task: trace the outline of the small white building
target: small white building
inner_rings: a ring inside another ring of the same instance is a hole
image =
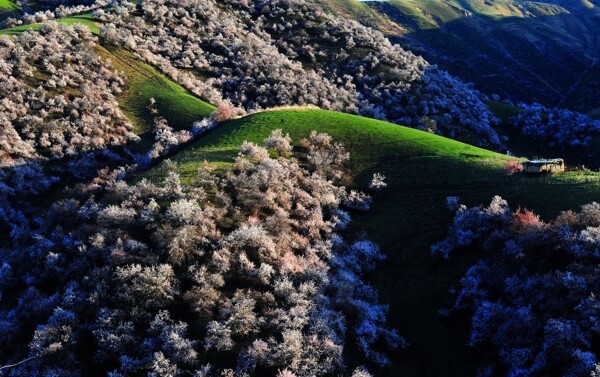
[[[530,173],[538,174],[547,173],[557,173],[564,172],[565,168],[565,164],[563,159],[559,158],[555,159],[542,159],[527,161],[522,163],[523,167],[523,172]]]

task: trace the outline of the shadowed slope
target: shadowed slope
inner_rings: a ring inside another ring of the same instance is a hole
[[[572,87],[600,56],[598,33],[600,29],[598,21],[600,9],[587,1],[553,1],[523,2],[511,0],[488,1],[476,0],[427,0],[421,1],[393,0],[388,2],[368,1],[367,4],[409,31],[401,34],[388,34],[392,40],[466,81],[474,82],[479,90],[489,94],[496,94],[519,101],[530,102],[536,101],[553,106],[557,105]],[[585,109],[577,109],[585,112],[596,105]]]

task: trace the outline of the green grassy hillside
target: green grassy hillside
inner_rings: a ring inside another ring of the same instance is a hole
[[[378,242],[389,256],[372,277],[382,296],[382,301],[390,303],[391,323],[413,344],[407,355],[398,356],[395,366],[387,375],[428,376],[474,376],[474,364],[465,346],[467,330],[466,323],[449,325],[440,320],[437,311],[451,301],[447,290],[464,274],[468,261],[463,260],[437,265],[431,259],[429,249],[431,244],[443,238],[453,215],[444,207],[446,196],[459,196],[469,205],[488,203],[492,196],[498,194],[508,199],[513,206],[524,206],[549,217],[559,212],[600,198],[600,174],[594,173],[570,172],[551,178],[506,179],[500,170],[509,157],[424,132],[362,117],[326,111],[297,109],[265,112],[227,122],[173,158],[185,182],[193,183],[198,168],[204,160],[218,167],[231,163],[237,154],[237,147],[245,140],[259,142],[274,129],[281,128],[297,142],[313,129],[331,134],[336,140],[343,142],[352,154],[350,165],[353,184],[365,189],[373,173],[380,172],[387,176],[388,190],[375,196],[374,206],[368,214],[355,217],[352,231],[365,230],[370,238]],[[145,175],[152,179],[159,179],[164,169],[157,167]]]
[[[227,122],[209,135],[175,157],[183,178],[187,183],[191,183],[201,162],[205,159],[221,166],[232,162],[237,155],[239,145],[245,140],[260,141],[276,128],[280,128],[289,133],[295,141],[307,136],[311,129],[329,133],[338,140],[342,141],[353,154],[352,169],[353,176],[357,178],[363,173],[368,173],[377,167],[380,162],[390,158],[399,159],[406,157],[416,160],[445,159],[459,160],[466,159],[475,164],[499,166],[506,158],[496,153],[413,129],[371,119],[341,113],[311,109],[296,109],[292,110],[268,111]]]
[[[154,116],[160,115],[167,119],[170,126],[176,129],[190,128],[192,124],[213,112],[216,108],[187,92],[184,88],[172,81],[152,67],[144,63],[125,50],[118,48],[97,46],[96,50],[101,57],[107,61],[112,68],[125,74],[126,80],[126,85],[123,91],[118,97],[119,104],[125,113],[136,128],[136,132],[142,136],[142,148],[146,148],[152,139],[151,130]],[[152,114],[148,108],[151,98],[155,98],[158,114]]]
[[[5,10],[14,11],[19,9],[19,8],[17,4],[10,0],[0,0],[0,10]]]

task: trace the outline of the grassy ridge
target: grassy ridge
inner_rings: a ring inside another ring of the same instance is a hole
[[[408,339],[412,346],[408,354],[398,356],[394,367],[386,374],[413,376],[433,375],[462,376],[474,375],[474,363],[465,346],[469,327],[465,323],[449,326],[440,320],[437,311],[451,302],[448,290],[463,274],[469,261],[460,259],[449,264],[435,265],[430,257],[429,246],[444,237],[452,215],[445,207],[445,197],[453,195],[463,197],[468,205],[487,203],[496,193],[507,198],[513,206],[521,205],[537,211],[548,217],[600,197],[600,174],[571,172],[552,178],[534,178],[508,181],[499,170],[509,157],[424,132],[366,118],[320,110],[287,110],[265,112],[227,122],[173,158],[185,182],[193,183],[198,167],[205,160],[219,167],[230,164],[237,154],[237,147],[245,140],[259,142],[274,129],[281,128],[297,142],[313,129],[331,134],[336,140],[343,142],[352,155],[350,165],[354,184],[364,189],[373,173],[380,172],[387,176],[388,190],[375,196],[374,206],[368,214],[355,217],[352,232],[366,231],[369,237],[378,242],[389,256],[372,277],[372,281],[380,291],[383,301],[389,303],[392,323]],[[162,175],[160,167],[146,174],[150,179],[159,179]]]
[[[232,162],[238,152],[239,145],[245,140],[260,141],[275,128],[280,128],[289,133],[295,141],[307,136],[311,129],[329,133],[336,139],[344,142],[348,150],[353,151],[352,166],[353,176],[357,177],[372,170],[382,161],[390,158],[397,159],[405,156],[411,159],[434,160],[447,158],[457,160],[466,158],[475,163],[499,165],[507,158],[489,151],[406,127],[397,126],[386,122],[330,111],[298,109],[299,110],[269,111],[230,121],[220,127],[215,131],[178,155],[173,159],[178,162],[182,177],[188,184],[193,181],[199,164],[205,159],[221,166]]]
[[[142,136],[142,143],[141,148],[146,148],[152,139],[151,131],[153,119],[156,115],[162,116],[168,120],[170,126],[176,129],[190,128],[193,122],[207,116],[215,110],[214,106],[203,101],[189,93],[182,87],[172,81],[152,67],[144,63],[125,50],[118,48],[97,46],[96,50],[101,57],[107,61],[112,68],[125,74],[126,80],[126,85],[123,91],[117,98],[122,109],[136,128],[136,132]],[[152,114],[148,108],[151,98],[155,98],[158,114]]]

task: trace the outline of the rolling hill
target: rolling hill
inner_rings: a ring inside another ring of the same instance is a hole
[[[274,129],[281,129],[290,135],[296,143],[312,130],[328,133],[345,145],[352,155],[350,163],[352,185],[365,189],[373,173],[380,172],[387,176],[388,190],[375,195],[373,209],[365,215],[356,215],[350,233],[365,230],[369,238],[380,244],[389,257],[371,277],[382,297],[382,301],[390,304],[390,318],[393,324],[412,346],[406,355],[398,356],[394,368],[388,371],[388,375],[422,376],[427,375],[463,376],[474,374],[475,364],[466,347],[467,324],[449,325],[441,321],[437,311],[449,303],[448,289],[462,276],[469,260],[459,260],[447,265],[437,266],[430,256],[429,247],[444,236],[453,214],[445,208],[445,197],[460,196],[469,205],[487,203],[493,195],[501,195],[515,205],[527,207],[549,218],[559,212],[596,199],[600,193],[600,174],[574,171],[551,178],[526,178],[511,181],[502,174],[501,168],[509,157],[417,130],[356,116],[314,109],[290,109],[264,112],[227,122],[172,158],[185,183],[193,184],[197,169],[206,161],[218,168],[231,164],[238,152],[238,146],[245,140],[259,142]],[[156,180],[163,177],[165,170],[160,165],[142,176]]]
[[[600,193],[600,174],[586,171],[572,171],[553,177],[523,177],[509,180],[500,170],[510,157],[415,129],[357,116],[310,108],[290,108],[261,112],[241,118],[229,120],[173,157],[184,183],[193,185],[199,167],[206,161],[218,169],[230,165],[238,154],[238,147],[245,140],[260,142],[275,128],[289,133],[296,144],[313,130],[329,133],[353,154],[349,165],[351,186],[365,190],[374,172],[387,176],[388,190],[374,194],[373,210],[366,214],[356,214],[348,234],[359,234],[364,231],[382,247],[388,258],[370,278],[385,302],[389,303],[391,324],[412,344],[407,353],[396,356],[393,368],[386,370],[387,375],[427,376],[432,375],[458,376],[473,375],[477,363],[465,346],[468,332],[466,322],[451,324],[443,322],[437,312],[451,301],[448,291],[464,273],[470,261],[464,256],[449,264],[437,265],[430,256],[429,247],[444,237],[452,216],[445,206],[446,196],[459,196],[469,205],[486,204],[493,195],[501,195],[513,205],[526,207],[548,218],[563,210],[572,209],[597,198]],[[542,22],[540,34],[527,34],[524,39],[547,37],[553,24],[536,18],[567,17],[560,6],[547,4],[526,6],[510,2],[424,1],[419,8],[411,1],[398,0],[387,4],[366,4],[327,0],[327,9],[364,22],[379,25],[382,30],[425,54],[431,54],[432,61],[457,67],[457,75],[483,73],[488,69],[500,69],[499,76],[521,63],[518,53],[529,53],[531,45],[520,44],[519,51],[508,51],[504,43],[513,43],[515,34],[522,35],[526,22]],[[118,98],[119,104],[142,138],[141,150],[150,146],[152,115],[147,108],[151,97],[157,101],[158,114],[164,116],[175,129],[187,128],[195,121],[213,112],[215,107],[194,96],[149,65],[142,62],[125,49],[99,44],[95,51],[116,70],[124,74],[126,85]],[[545,91],[552,97],[552,72],[531,75],[536,90]],[[99,26],[87,14],[58,20],[68,24],[83,23],[97,34]],[[490,106],[502,119],[514,114],[519,109],[491,102]],[[547,48],[563,56],[562,34],[552,29],[555,34]],[[140,175],[158,181],[166,172],[160,165]],[[506,39],[500,42],[491,40],[490,34],[500,26]],[[18,34],[37,25],[6,30],[0,34]],[[515,69],[514,74],[529,78],[533,71]],[[442,43],[437,37],[441,29],[450,37]],[[483,52],[488,52],[483,61],[473,55]],[[470,50],[473,43],[481,44],[482,50]],[[585,55],[580,65],[584,67],[590,58]],[[532,151],[524,144],[522,154]],[[555,70],[565,63],[557,60]],[[580,2],[584,7],[592,3]],[[527,93],[534,89],[525,87]]]

